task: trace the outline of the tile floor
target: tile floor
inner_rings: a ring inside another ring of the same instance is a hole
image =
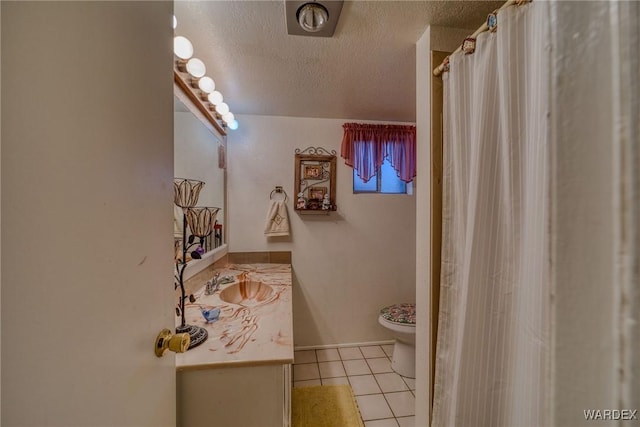
[[[366,427],[414,427],[415,380],[397,375],[391,368],[392,345],[375,346],[351,347],[295,351],[293,371],[293,386],[298,387],[318,385],[350,384],[354,392],[364,423]]]

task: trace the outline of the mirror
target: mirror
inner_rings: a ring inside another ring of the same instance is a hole
[[[215,207],[220,208],[215,216],[216,229],[205,239],[201,252],[201,257],[206,258],[208,253],[224,245],[226,237],[224,232],[225,212],[225,150],[224,137],[218,134],[211,126],[207,127],[185,104],[188,100],[181,99],[174,95],[174,177],[200,181],[204,183],[200,191],[196,207]],[[182,257],[183,221],[183,210],[174,204],[174,242],[176,246],[176,256]],[[187,240],[190,233],[187,227]]]
[[[295,208],[298,213],[323,213],[327,214],[331,211],[335,211],[337,207],[335,198],[336,190],[336,154],[335,150],[329,152],[320,147],[310,147],[302,151],[298,149],[295,150],[295,177],[294,188],[296,192],[296,201]]]

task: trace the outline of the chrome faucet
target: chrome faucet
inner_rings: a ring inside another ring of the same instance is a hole
[[[218,283],[218,279],[221,273],[217,272],[216,272],[211,280],[207,281],[205,290],[205,294],[208,295],[212,295],[219,290],[220,284]]]

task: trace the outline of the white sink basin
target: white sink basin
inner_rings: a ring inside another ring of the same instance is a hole
[[[256,306],[271,301],[275,293],[271,286],[258,281],[251,281],[247,280],[229,286],[222,290],[219,295],[220,299],[225,302],[248,307]]]

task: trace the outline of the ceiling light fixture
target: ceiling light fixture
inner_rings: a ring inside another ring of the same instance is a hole
[[[174,80],[190,98],[218,131],[226,136],[226,128],[234,130],[238,128],[238,123],[233,114],[229,112],[229,106],[223,102],[223,95],[215,89],[216,85],[213,79],[206,75],[206,67],[203,61],[193,56],[194,50],[192,43],[184,36],[174,36],[174,52],[175,56],[174,69]],[[174,15],[173,25],[175,29],[178,25]]]
[[[188,60],[192,56],[194,51],[192,43],[185,37],[178,36],[174,38],[174,54],[179,58],[183,60]]]
[[[287,27],[287,33],[291,35],[297,35],[317,37],[330,37],[334,34],[341,12],[343,4],[343,0],[285,0],[285,15]]]
[[[209,94],[208,98],[209,102],[215,106],[223,102],[223,96],[219,91],[215,91],[210,94]]]
[[[211,94],[215,89],[215,83],[213,79],[207,76],[203,76],[205,77],[200,78],[198,82],[198,86],[201,90],[207,94]]]
[[[222,119],[228,124],[234,120],[235,118],[234,114],[230,112],[226,112],[228,113],[222,115]]]
[[[326,25],[329,19],[329,15],[327,9],[322,4],[316,3],[306,3],[299,8],[297,12],[298,23],[303,30],[313,33],[321,31]]]
[[[206,72],[206,67],[204,63],[200,59],[196,58],[190,58],[186,65],[186,69],[188,73],[192,76],[196,78],[200,78],[204,76]]]
[[[227,104],[223,102],[222,102],[215,107],[216,111],[222,116],[223,116],[229,112],[229,108]]]

